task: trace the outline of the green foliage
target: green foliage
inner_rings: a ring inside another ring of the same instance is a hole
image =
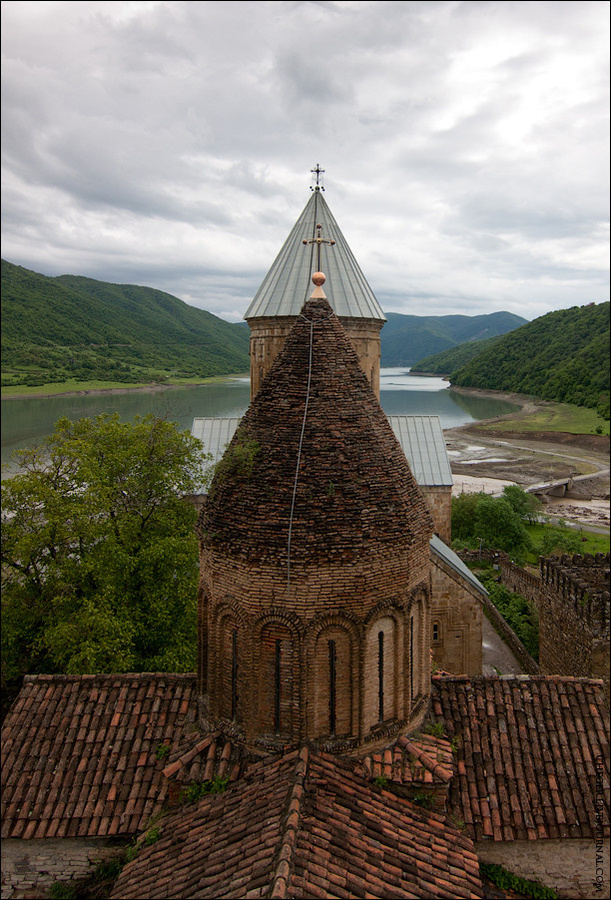
[[[555,401],[596,409],[603,418],[609,419],[609,365],[610,361],[609,340],[609,302],[551,312],[505,335],[491,349],[487,349],[452,375],[452,383],[460,386],[517,392]]]
[[[438,354],[469,342],[480,341],[503,334],[524,324],[528,320],[505,311],[477,316],[454,315],[442,316],[418,316],[395,313],[386,313],[387,322],[381,334],[382,366],[411,366],[432,354]],[[432,369],[425,371],[438,371]]]
[[[443,723],[438,722],[427,724],[423,730],[425,734],[441,738],[445,737],[445,728]]]
[[[539,545],[539,554],[543,556],[549,556],[553,554],[560,555],[564,553],[582,553],[582,542],[580,533],[560,525],[548,525],[545,530],[541,541]]]
[[[68,881],[56,881],[50,885],[48,897],[52,900],[76,900],[77,896],[77,890],[74,884]]]
[[[198,551],[194,527],[196,510],[180,497],[194,492],[204,456],[200,443],[168,421],[150,415],[131,424],[121,422],[118,416],[101,415],[94,419],[62,420],[41,446],[18,452],[19,473],[2,482],[2,623],[3,681],[30,672],[60,672],[71,674],[122,671],[191,671],[194,667]]]
[[[536,566],[540,556],[547,556],[552,553],[573,552],[597,554],[595,553],[608,553],[610,549],[609,536],[573,529],[558,523],[552,525],[548,523],[540,523],[527,526],[532,545],[532,549],[528,556],[528,562]],[[548,531],[553,531],[552,539],[546,538]]]
[[[536,611],[526,599],[520,595],[509,591],[501,584],[497,582],[494,574],[478,573],[478,577],[488,592],[492,602],[499,612],[515,633],[531,656],[537,661],[539,653],[539,630],[538,617]]]
[[[409,795],[409,799],[415,804],[427,810],[432,810],[435,805],[433,796],[428,791],[417,791]]]
[[[525,491],[515,484],[504,487],[503,496],[509,503],[514,511],[522,520],[526,520],[531,524],[536,520],[542,508],[541,501],[533,494]]]
[[[480,875],[488,879],[499,888],[505,891],[514,891],[521,896],[535,900],[556,900],[558,895],[551,889],[539,883],[527,880],[510,872],[500,865],[480,863]]]
[[[452,498],[452,538],[462,542],[463,546],[482,547],[504,550],[517,561],[522,561],[530,545],[530,538],[520,516],[506,497],[494,498],[484,493],[465,493]]]
[[[101,380],[129,384],[156,381],[165,382],[170,378],[204,377],[248,371],[248,329],[242,325],[228,323],[203,310],[192,307],[175,297],[152,288],[111,284],[75,276],[46,277],[2,260],[2,384],[31,386],[74,379],[81,381]]]
[[[211,495],[228,479],[248,479],[252,474],[255,462],[260,446],[257,441],[249,437],[245,430],[239,427],[234,437],[223,456],[215,466],[210,487]]]
[[[216,794],[224,792],[228,785],[228,779],[215,776],[213,779],[200,782],[193,782],[182,791],[180,799],[181,803],[195,803],[203,797],[212,794]]]
[[[503,336],[499,334],[484,340],[470,340],[448,350],[425,357],[410,367],[413,373],[421,372],[429,374],[450,375],[464,366],[481,353],[491,348]]]

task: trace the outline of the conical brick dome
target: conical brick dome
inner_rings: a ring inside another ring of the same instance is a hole
[[[403,539],[428,538],[432,527],[427,508],[402,451],[366,379],[343,328],[326,299],[308,300],[287,341],[241,424],[211,490],[203,526],[216,546],[224,544],[225,553],[286,568],[290,552],[291,564],[349,562],[363,553],[372,553],[402,535]],[[243,457],[251,456],[252,468]]]

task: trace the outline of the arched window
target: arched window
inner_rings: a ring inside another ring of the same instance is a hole
[[[312,660],[312,680],[311,691],[314,734],[319,737],[323,736],[336,737],[352,734],[354,729],[353,716],[353,705],[354,687],[352,675],[353,652],[351,639],[347,630],[339,625],[329,625],[321,630],[316,639]]]
[[[261,630],[259,676],[259,723],[262,731],[270,735],[292,737],[294,721],[294,684],[295,680],[294,665],[298,651],[294,644],[294,638],[289,628],[281,623],[267,623]]]
[[[239,718],[239,629],[238,624],[233,618],[228,616],[221,622],[221,644],[219,658],[219,669],[218,673],[219,681],[218,701],[219,707],[219,714],[223,718],[235,721]]]
[[[366,725],[367,729],[396,717],[398,713],[397,677],[396,662],[398,658],[397,645],[397,630],[395,620],[388,615],[372,623],[366,639],[366,663],[364,688]]]
[[[441,639],[441,625],[439,620],[433,620],[432,625],[432,643],[440,643]]]

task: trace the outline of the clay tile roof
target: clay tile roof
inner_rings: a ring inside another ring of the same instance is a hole
[[[142,848],[135,860],[124,868],[113,889],[113,898],[174,898],[339,897],[394,897],[482,898],[477,859],[471,842],[442,815],[424,811],[388,792],[373,788],[333,757],[301,749],[278,760],[252,764],[238,784],[158,820],[160,840]]]
[[[152,813],[171,799],[172,786],[217,777],[236,779],[243,764],[241,754],[219,735],[203,736],[195,727],[195,677],[191,675],[150,674],[121,675],[28,676],[3,728],[2,815],[2,837],[30,838],[132,834],[144,828]]]
[[[447,735],[456,742],[456,775],[450,786],[450,808],[455,817],[463,820],[472,839],[500,841],[595,837],[599,826],[609,832],[609,719],[601,681],[555,676],[504,676],[500,678],[437,676],[433,678],[432,710],[434,717],[443,723]]]
[[[398,784],[434,784],[447,785],[454,775],[454,761],[450,742],[432,735],[421,734],[411,737],[403,736],[396,740],[394,744],[382,750],[368,755],[354,769],[369,778],[386,778]]]
[[[367,380],[343,328],[326,299],[308,300],[233,438],[212,483],[200,525],[205,538],[227,553],[284,567],[289,521],[292,529],[292,560],[341,560],[344,564],[365,550],[373,555],[377,548],[401,538],[428,541],[433,529],[430,514],[399,444]],[[249,446],[256,448],[249,468],[241,463]],[[299,474],[295,497],[296,465],[299,460]]]

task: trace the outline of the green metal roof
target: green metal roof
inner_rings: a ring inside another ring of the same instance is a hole
[[[440,421],[438,416],[389,416],[389,422],[404,452],[413,475],[420,486],[452,486],[452,475]],[[240,417],[211,418],[198,417],[193,420],[191,432],[204,443],[205,450],[212,455],[211,465],[217,462],[222,456],[226,447],[236,430],[240,421]]]
[[[385,316],[320,190],[315,189],[258,290],[244,317],[247,320],[260,317],[297,316],[312,292],[311,276],[318,269],[317,250],[320,247],[320,270],[327,276],[324,290],[334,311],[341,318],[363,318],[386,321]],[[304,241],[314,241],[317,236],[316,225],[322,225],[322,241],[335,241],[334,245],[310,243],[304,246]]]

